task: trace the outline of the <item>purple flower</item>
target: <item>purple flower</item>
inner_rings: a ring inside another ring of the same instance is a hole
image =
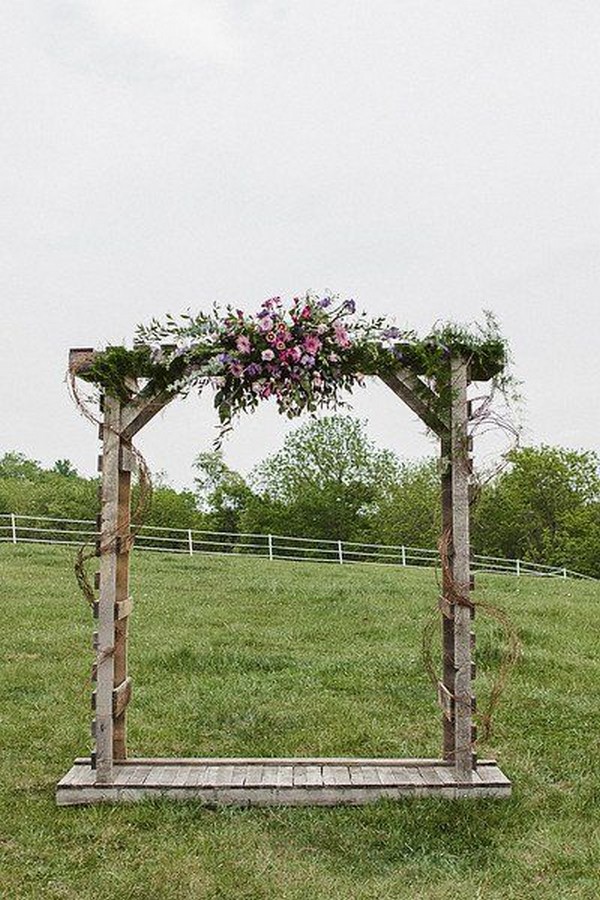
[[[262,373],[262,367],[259,363],[253,362],[247,366],[244,373],[250,377],[254,377]]]
[[[382,337],[389,340],[394,340],[400,338],[402,332],[396,327],[390,327],[385,329],[382,333]]]
[[[230,363],[233,358],[230,354],[226,353],[222,353],[217,356],[220,363]]]
[[[246,354],[251,353],[251,344],[249,338],[245,335],[240,335],[237,339],[236,344],[237,348],[241,353]]]
[[[324,298],[319,301],[318,305],[321,309],[325,309],[331,305],[331,298]]]
[[[261,357],[264,361],[269,361],[273,360],[275,356],[274,351],[270,349],[267,349],[262,352]]]
[[[304,354],[301,360],[302,364],[309,368],[313,367],[315,364],[315,357],[309,354]]]
[[[344,308],[350,313],[354,313],[356,310],[356,304],[354,300],[352,299],[348,299],[350,300],[346,300],[344,304]]]

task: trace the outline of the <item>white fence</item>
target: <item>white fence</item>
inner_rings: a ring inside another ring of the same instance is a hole
[[[272,534],[245,534],[150,526],[142,526],[136,534],[135,549],[188,555],[203,554],[249,554],[274,560],[281,559],[341,564],[372,563],[410,567],[433,567],[439,565],[439,553],[432,549],[305,538]],[[0,514],[0,542],[13,543],[75,545],[94,541],[99,537],[94,521],[9,514]],[[594,579],[566,568],[475,554],[471,563],[473,571],[512,575]]]

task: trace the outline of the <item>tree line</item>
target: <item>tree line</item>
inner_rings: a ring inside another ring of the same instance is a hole
[[[234,533],[270,533],[313,538],[435,548],[440,529],[438,461],[434,457],[402,462],[393,452],[379,447],[367,435],[366,423],[342,414],[307,421],[287,436],[281,448],[261,462],[247,477],[229,468],[220,452],[202,452],[194,462],[193,487],[176,491],[161,477],[156,478],[152,501],[144,524]],[[543,445],[515,449],[509,453],[503,471],[480,485],[472,517],[473,552],[562,566],[600,577],[600,466],[596,452]],[[81,477],[67,459],[57,460],[50,469],[18,452],[7,452],[0,459],[0,512],[91,520],[98,512],[98,478]]]

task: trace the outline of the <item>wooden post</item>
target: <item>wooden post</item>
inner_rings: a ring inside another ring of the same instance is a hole
[[[454,729],[455,733],[454,760],[457,778],[462,781],[472,781],[473,766],[471,638],[471,610],[469,601],[470,577],[469,496],[468,413],[467,401],[468,365],[463,358],[452,358],[451,363],[451,402],[452,510],[453,592],[456,599],[454,606]]]
[[[448,570],[444,565],[442,577],[442,590],[444,599],[449,597],[451,591],[453,559],[452,536],[452,483],[451,442],[449,438],[442,438],[440,463],[441,469],[441,526],[443,539],[447,542]],[[454,630],[453,607],[448,605],[444,607],[448,614],[442,614],[442,682],[450,697],[454,696],[455,665],[454,654]],[[443,758],[449,761],[455,761],[455,719],[443,713],[442,717],[443,733]]]
[[[131,442],[119,440],[118,501],[118,538],[116,542],[116,584],[115,597],[116,609],[123,609],[129,598],[130,531],[131,501]],[[113,753],[115,761],[126,759],[126,702],[119,711],[114,702],[115,692],[127,681],[127,647],[129,615],[117,615],[114,627],[114,649],[113,708],[114,725],[113,738]],[[130,688],[126,695],[129,699]]]
[[[113,694],[115,674],[115,607],[119,577],[118,566],[119,483],[121,402],[107,395],[104,399],[103,450],[101,461],[102,482],[101,493],[100,561],[100,592],[98,606],[98,618],[95,708],[96,776],[98,782],[107,783],[112,780],[113,758]]]

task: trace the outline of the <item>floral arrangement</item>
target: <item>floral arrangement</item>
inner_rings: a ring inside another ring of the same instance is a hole
[[[384,374],[402,366],[439,383],[448,375],[448,358],[456,351],[470,358],[475,377],[497,378],[506,363],[507,349],[494,320],[489,315],[485,326],[474,331],[451,325],[441,326],[424,338],[390,325],[382,318],[370,319],[364,314],[357,315],[355,301],[310,294],[295,299],[287,309],[279,296],[265,301],[254,316],[230,307],[222,314],[216,306],[211,313],[181,316],[180,321],[169,315],[164,323],[154,320],[147,326],[137,327],[135,348],[110,347],[97,355],[82,376],[125,400],[128,394],[126,384],[129,376],[152,379],[153,389],[184,393],[195,387],[201,390],[208,384],[215,386],[215,404],[224,430],[239,412],[254,409],[262,400],[274,398],[281,413],[291,417],[323,407],[338,407],[343,404],[342,393],[363,382],[366,375]]]

